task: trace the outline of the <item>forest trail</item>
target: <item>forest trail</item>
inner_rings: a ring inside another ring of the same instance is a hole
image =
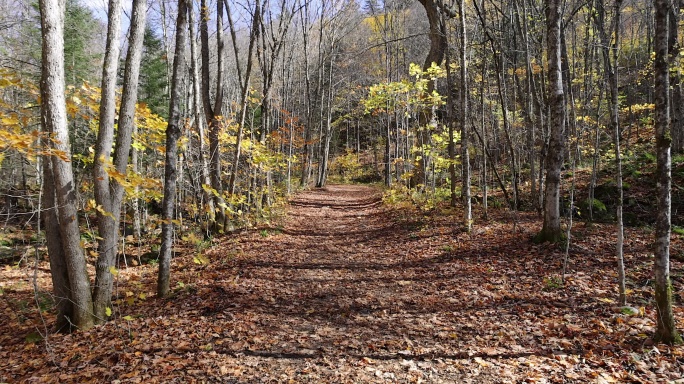
[[[462,213],[444,206],[432,211],[383,204],[380,190],[362,186],[334,185],[298,193],[291,199],[281,224],[236,232],[218,239],[202,259],[195,248],[180,248],[172,267],[173,294],[168,298],[153,297],[157,268],[152,264],[120,269],[114,319],[89,331],[28,341],[30,336],[48,326],[35,311],[16,312],[0,325],[0,382],[90,382],[389,383],[630,382],[658,382],[684,377],[684,347],[649,352],[649,335],[653,333],[653,309],[646,304],[641,315],[627,316],[615,310],[613,243],[605,234],[611,229],[597,224],[576,231],[565,288],[556,280],[564,258],[559,246],[530,242],[539,224],[534,214],[519,213],[514,232],[507,210],[490,211],[490,220],[479,219],[472,234],[463,233],[456,224]],[[632,303],[648,303],[651,297],[648,241],[635,230],[628,229]],[[32,286],[19,280],[34,273],[31,266],[0,269],[0,277],[16,279],[3,293],[0,309],[11,314],[14,303],[31,300]],[[37,281],[45,292],[50,289],[45,260]]]
[[[363,186],[331,185],[324,188],[301,192],[291,199],[284,227],[268,236],[252,237],[237,247],[244,253],[236,258],[235,269],[239,282],[235,288],[221,288],[221,295],[212,301],[224,300],[224,304],[203,314],[207,315],[230,308],[233,341],[215,350],[240,358],[240,375],[257,379],[294,377],[294,382],[501,382],[501,378],[516,379],[528,377],[538,369],[552,375],[563,367],[547,364],[542,369],[537,361],[554,359],[552,346],[538,343],[541,325],[535,319],[547,311],[566,304],[544,299],[520,300],[514,292],[507,294],[508,289],[517,284],[529,286],[525,276],[513,276],[518,268],[505,267],[505,244],[484,239],[489,255],[471,252],[472,239],[449,224],[436,226],[426,217],[408,215],[383,205],[379,190]],[[532,268],[545,259],[524,263],[522,268]],[[523,363],[531,365],[523,369],[515,368]],[[569,340],[566,347],[575,348]],[[277,371],[283,376],[270,376]]]

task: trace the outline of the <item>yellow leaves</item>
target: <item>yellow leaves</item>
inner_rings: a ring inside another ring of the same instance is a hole
[[[105,210],[102,206],[102,205],[97,204],[95,200],[93,199],[89,199],[86,205],[86,209],[90,210],[94,210],[104,216],[114,218],[113,214],[112,213]]]
[[[0,88],[6,88],[12,86],[13,84],[9,79],[2,77],[0,77]]]
[[[209,185],[203,183],[202,188],[204,191],[214,195],[216,197],[220,197],[220,196],[217,190],[216,190]]]
[[[16,115],[17,114],[12,114],[14,115],[7,116],[0,119],[3,125],[8,126],[14,126],[19,124],[19,120]]]
[[[646,103],[642,104],[636,104],[622,108],[622,112],[628,112],[638,114],[646,112],[646,113],[650,113],[655,109],[655,105],[653,104]]]
[[[113,266],[110,266],[109,268],[109,272],[114,276],[118,276],[119,274],[119,272],[117,268]]]
[[[206,256],[202,254],[199,254],[193,257],[193,262],[196,264],[201,265],[205,265],[209,264],[209,260]]]
[[[107,317],[110,317],[112,314],[112,309],[110,307],[106,307],[105,309],[105,313]]]

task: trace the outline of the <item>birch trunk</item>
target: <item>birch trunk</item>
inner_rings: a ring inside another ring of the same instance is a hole
[[[548,59],[548,101],[550,113],[549,142],[546,158],[546,178],[544,208],[544,218],[542,230],[537,237],[537,241],[544,241],[557,242],[562,240],[563,234],[560,224],[560,176],[565,148],[565,123],[564,90],[561,69],[561,16],[562,0],[550,0],[547,4],[547,41],[548,47],[547,51]]]
[[[682,339],[677,331],[673,311],[672,285],[670,279],[669,262],[671,223],[671,142],[669,83],[669,60],[668,49],[669,23],[677,20],[669,20],[669,8],[671,4],[668,0],[654,0],[655,14],[655,61],[654,65],[655,81],[654,95],[655,99],[655,124],[657,167],[655,176],[657,181],[656,193],[658,204],[655,233],[654,262],[656,313],[657,327],[654,340],[669,344],[681,343]]]

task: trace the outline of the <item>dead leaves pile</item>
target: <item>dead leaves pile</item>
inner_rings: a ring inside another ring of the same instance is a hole
[[[650,278],[649,234],[632,229],[627,232],[626,260],[633,313],[623,313],[616,307],[615,268],[611,227],[577,225],[564,287],[559,275],[564,257],[558,246],[533,244],[530,240],[539,224],[533,215],[490,212],[490,220],[477,221],[472,236],[459,231],[459,213],[400,211],[382,205],[376,190],[357,186],[333,186],[300,194],[293,199],[285,226],[240,233],[221,240],[205,253],[208,263],[197,263],[189,249],[173,261],[174,296],[164,300],[153,297],[156,269],[149,265],[120,269],[116,319],[89,331],[28,341],[27,334],[43,334],[53,313],[39,312],[33,302],[32,267],[3,269],[0,305],[3,315],[0,337],[0,382],[156,382],[226,381],[231,382],[476,382],[651,382],[684,378],[684,348],[652,344],[654,311]],[[672,268],[676,291],[681,293],[683,266],[674,260]],[[49,277],[43,269],[38,271],[41,290],[49,291]],[[681,296],[677,296],[677,319],[684,318]]]

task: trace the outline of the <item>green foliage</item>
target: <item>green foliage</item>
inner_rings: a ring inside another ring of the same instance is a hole
[[[598,199],[594,198],[594,199],[587,198],[584,202],[583,206],[587,209],[591,206],[592,210],[592,212],[597,213],[605,213],[607,212],[607,208],[605,204]]]
[[[27,343],[32,344],[42,341],[44,338],[39,332],[35,332],[35,331],[30,333],[25,336],[25,339]]]
[[[488,196],[487,198],[487,202],[489,207],[497,208],[497,209],[502,207],[504,206],[504,202],[502,200],[495,196]]]
[[[684,236],[684,228],[679,226],[674,225],[673,227],[672,225],[672,233],[675,234],[682,236]]]
[[[563,287],[563,283],[561,279],[559,277],[555,276],[549,276],[543,278],[544,289],[547,290],[553,290],[558,289]]]
[[[331,176],[338,176],[342,182],[349,182],[363,178],[364,170],[363,165],[360,163],[358,155],[354,153],[352,149],[347,148],[344,155],[336,157],[331,163],[329,172]]]
[[[77,0],[67,0],[66,5],[64,39],[65,73],[65,77],[67,84],[74,85],[79,85],[83,80],[90,81],[96,80],[99,73],[96,69],[99,68],[99,63],[100,55],[93,53],[92,48],[94,39],[101,26],[91,11],[87,6],[83,5]]]
[[[383,194],[383,202],[386,204],[395,206],[401,208],[415,208],[424,211],[430,211],[436,208],[439,203],[450,200],[450,189],[445,187],[435,188],[435,193],[423,193],[416,189],[410,189],[405,186],[399,185],[386,190]]]
[[[655,163],[657,159],[656,158],[655,154],[654,154],[650,152],[644,151],[641,153],[640,160],[640,161],[650,163]]]
[[[148,26],[145,31],[143,45],[143,53],[141,61],[140,76],[139,100],[147,105],[153,113],[166,119],[168,112],[168,100],[167,87],[168,83],[166,54],[163,47],[162,41],[156,36],[154,31]]]

